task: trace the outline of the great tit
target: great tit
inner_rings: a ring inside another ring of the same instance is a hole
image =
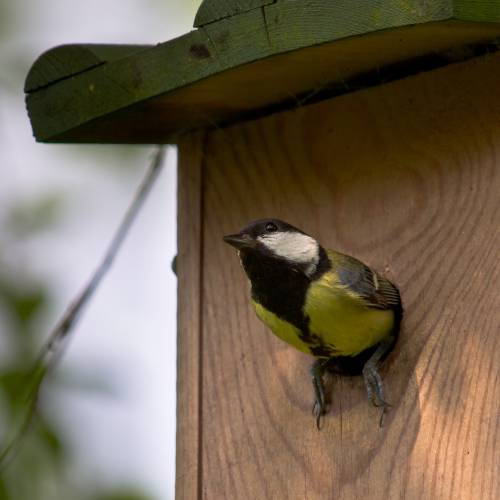
[[[326,407],[325,391],[323,377],[326,371],[363,375],[368,397],[374,405],[382,408],[380,425],[388,405],[384,398],[382,380],[376,367],[392,349],[397,339],[403,312],[399,291],[391,282],[355,258],[332,250],[326,250],[313,238],[296,227],[277,219],[261,219],[249,223],[239,233],[225,236],[224,241],[237,249],[244,270],[250,282],[252,303],[258,317],[281,339],[301,351],[317,358],[310,369],[315,399],[313,410],[318,428]]]

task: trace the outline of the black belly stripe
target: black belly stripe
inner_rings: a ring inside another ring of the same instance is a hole
[[[331,357],[335,351],[332,347],[327,345],[320,337],[310,332],[309,325],[309,319],[303,312],[307,290],[311,281],[301,268],[294,267],[287,261],[268,256],[255,252],[241,253],[240,257],[244,268],[251,282],[252,288],[252,298],[266,309],[298,328],[300,340],[309,346],[311,354],[318,357]],[[325,272],[331,268],[325,251],[320,249],[320,262],[312,279],[317,279]]]

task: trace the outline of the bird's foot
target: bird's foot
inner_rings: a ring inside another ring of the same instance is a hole
[[[313,405],[312,412],[315,417],[317,429],[320,430],[321,417],[326,413],[326,398],[323,380],[323,376],[326,368],[326,364],[325,360],[317,359],[311,367],[310,371],[312,378],[315,400]]]
[[[381,408],[381,414],[379,424],[382,428],[386,410],[392,406],[391,404],[385,401],[383,391],[383,382],[374,363],[369,360],[365,365],[363,369],[363,376],[366,388],[368,398],[375,407]]]

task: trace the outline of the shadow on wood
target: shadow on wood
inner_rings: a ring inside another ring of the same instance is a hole
[[[500,410],[496,381],[500,374],[498,263],[500,119],[500,55],[492,55],[251,122],[207,133],[203,157],[189,165],[203,176],[197,190],[202,218],[199,246],[191,250],[202,252],[199,376],[189,382],[195,386],[200,382],[198,405],[199,452],[198,487],[204,498],[376,498],[497,498],[500,493],[500,480],[494,465],[500,463],[500,430],[495,423]],[[400,340],[383,371],[388,398],[394,405],[383,430],[378,428],[378,412],[368,404],[361,378],[342,378],[333,381],[332,407],[321,432],[316,430],[311,412],[312,394],[307,368],[312,359],[279,342],[256,318],[249,303],[248,285],[236,257],[222,242],[221,235],[236,231],[245,221],[266,216],[284,218],[318,238],[324,245],[356,256],[394,280],[401,290],[406,313]],[[181,212],[193,201],[181,201]],[[181,159],[190,153],[181,147]]]

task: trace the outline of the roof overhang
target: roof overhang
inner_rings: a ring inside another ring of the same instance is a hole
[[[197,29],[176,39],[153,46],[67,45],[48,50],[35,62],[28,75],[25,86],[27,107],[36,140],[47,142],[127,143],[169,143],[185,132],[199,128],[219,126],[302,104],[313,96],[334,94],[342,89],[352,90],[351,81],[360,75],[378,75],[381,84],[385,81],[384,70],[404,61],[415,61],[430,55],[445,64],[474,54],[469,47],[488,43],[500,37],[500,0],[435,0],[431,2],[416,0],[341,1],[317,0],[305,2],[294,0],[249,0],[237,3],[241,7],[227,12],[209,8],[218,2],[211,0],[203,2],[196,19]]]

